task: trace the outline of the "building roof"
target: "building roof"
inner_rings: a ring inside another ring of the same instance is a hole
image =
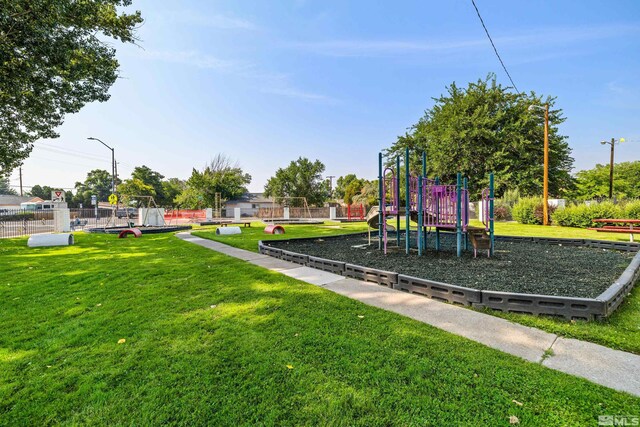
[[[264,197],[264,193],[245,193],[244,195],[236,199],[228,200],[226,204],[249,203],[272,203],[274,199]]]
[[[36,197],[24,196],[4,195],[0,195],[0,206],[19,206],[21,203],[33,201],[34,202],[42,201],[42,199]]]

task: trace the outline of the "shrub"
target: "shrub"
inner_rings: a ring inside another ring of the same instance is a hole
[[[609,202],[604,202],[590,205],[583,204],[571,206],[555,211],[552,216],[552,219],[555,224],[564,226],[585,228],[597,226],[603,225],[592,221],[595,219],[602,218],[621,218],[625,212],[621,207]]]
[[[518,188],[511,190],[505,190],[505,191],[501,199],[502,202],[507,205],[511,208],[512,207],[519,201],[521,197]]]
[[[627,203],[624,209],[624,214],[626,218],[633,219],[640,219],[640,201],[633,201],[635,202],[631,202]]]
[[[494,207],[494,219],[497,221],[507,221],[512,219],[512,214],[510,206],[508,204],[504,204],[500,201],[496,201],[496,205]]]
[[[520,198],[518,202],[513,206],[512,213],[513,219],[522,224],[542,224],[542,214],[539,219],[536,216],[536,209],[538,206],[542,207],[542,198],[528,197],[526,198]]]

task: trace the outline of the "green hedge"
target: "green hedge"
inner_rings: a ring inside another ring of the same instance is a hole
[[[636,219],[640,219],[640,202],[633,202],[622,205],[616,205],[611,202],[601,202],[603,203],[592,204],[588,206],[585,204],[571,206],[555,211],[552,217],[553,222],[558,225],[585,228],[602,226],[603,224],[593,222],[594,219],[603,218],[613,218],[620,219],[625,218]]]
[[[542,224],[542,216],[541,212],[543,203],[541,198],[531,197],[521,198],[514,206],[512,210],[512,216],[514,220],[522,224]],[[537,215],[537,211],[540,211],[540,216]]]

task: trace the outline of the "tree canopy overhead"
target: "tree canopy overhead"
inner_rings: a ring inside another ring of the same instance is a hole
[[[115,49],[106,42],[107,37],[127,43],[135,42],[135,28],[143,21],[139,11],[129,14],[121,12],[121,8],[132,5],[130,0],[0,0],[0,174],[7,175],[28,157],[36,140],[42,138],[54,138],[58,136],[54,129],[62,124],[66,114],[78,112],[85,104],[95,101],[106,101],[109,97],[108,90],[117,78],[118,63],[115,57]]]
[[[269,178],[264,188],[264,195],[268,197],[281,198],[288,198],[292,197],[299,198],[305,197],[308,205],[322,206],[329,197],[330,193],[330,183],[321,177],[325,169],[324,164],[318,160],[312,162],[306,158],[301,157],[295,161],[291,161],[289,165],[285,168],[279,168],[273,177]],[[301,199],[292,199],[289,204],[295,207],[303,205]]]
[[[427,174],[431,177],[439,176],[443,182],[454,183],[457,171],[469,177],[470,192],[475,196],[488,185],[488,173],[495,172],[496,191],[499,196],[507,188],[518,188],[523,195],[536,195],[542,193],[543,173],[543,154],[544,112],[538,109],[529,110],[529,106],[549,104],[549,195],[560,195],[574,184],[569,174],[574,160],[570,156],[571,150],[566,141],[567,137],[559,134],[558,125],[565,121],[561,109],[555,107],[556,98],[544,98],[535,94],[515,93],[497,83],[494,75],[490,74],[487,78],[471,83],[465,88],[460,88],[454,83],[447,87],[447,94],[434,98],[435,104],[405,135],[399,137],[386,153],[391,164],[395,156],[403,154],[406,146],[413,150],[411,168],[415,173],[420,171],[420,156],[424,150],[427,155]]]

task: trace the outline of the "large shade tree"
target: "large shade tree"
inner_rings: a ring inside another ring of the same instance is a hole
[[[488,174],[495,171],[496,189],[498,195],[510,188],[518,188],[523,195],[536,195],[542,193],[543,175],[543,112],[538,109],[528,109],[532,105],[549,104],[549,191],[551,196],[560,196],[574,185],[570,173],[574,161],[570,156],[571,150],[564,136],[559,133],[558,125],[565,121],[561,110],[555,106],[556,98],[544,98],[535,94],[516,93],[497,83],[494,74],[470,84],[464,89],[453,83],[449,86],[446,94],[434,99],[434,104],[407,134],[400,136],[387,152],[389,163],[393,163],[393,158],[404,153],[406,146],[415,151],[411,161],[411,169],[415,172],[420,171],[419,158],[423,150],[427,155],[427,172],[430,177],[440,177],[443,182],[454,183],[457,171],[469,177],[470,191],[477,197],[481,189],[488,185]]]
[[[100,169],[96,169],[89,172],[84,182],[76,182],[75,184],[76,194],[73,200],[78,204],[82,203],[86,207],[91,206],[91,196],[96,194],[98,202],[106,202],[111,192],[111,180],[112,178],[111,173]]]
[[[184,191],[174,199],[179,206],[188,208],[214,207],[216,199],[216,193],[220,193],[221,202],[240,197],[248,191],[246,187],[251,181],[251,175],[244,173],[238,163],[233,161],[223,154],[217,154],[204,169],[200,170],[193,169],[190,177],[186,182],[186,187]]]
[[[118,63],[109,38],[129,43],[135,41],[135,28],[143,21],[139,12],[125,13],[122,8],[131,5],[131,0],[0,0],[0,175],[7,175],[28,157],[36,140],[42,138],[54,138],[58,136],[54,128],[62,124],[66,114],[78,112],[85,104],[95,101],[106,101],[109,97],[108,90],[118,76]]]
[[[598,164],[592,169],[579,171],[576,175],[576,189],[571,193],[571,197],[580,200],[584,200],[608,197],[609,192],[610,174],[610,165],[604,165]],[[618,198],[640,198],[640,161],[618,163],[614,165],[613,195]]]
[[[322,174],[325,169],[324,164],[318,160],[312,162],[306,158],[301,157],[295,161],[293,161],[285,168],[279,168],[273,177],[269,178],[264,188],[264,194],[268,197],[273,197],[277,199],[293,198],[287,203],[292,206],[302,206],[304,197],[309,205],[321,206],[330,197],[330,182],[322,178]]]

